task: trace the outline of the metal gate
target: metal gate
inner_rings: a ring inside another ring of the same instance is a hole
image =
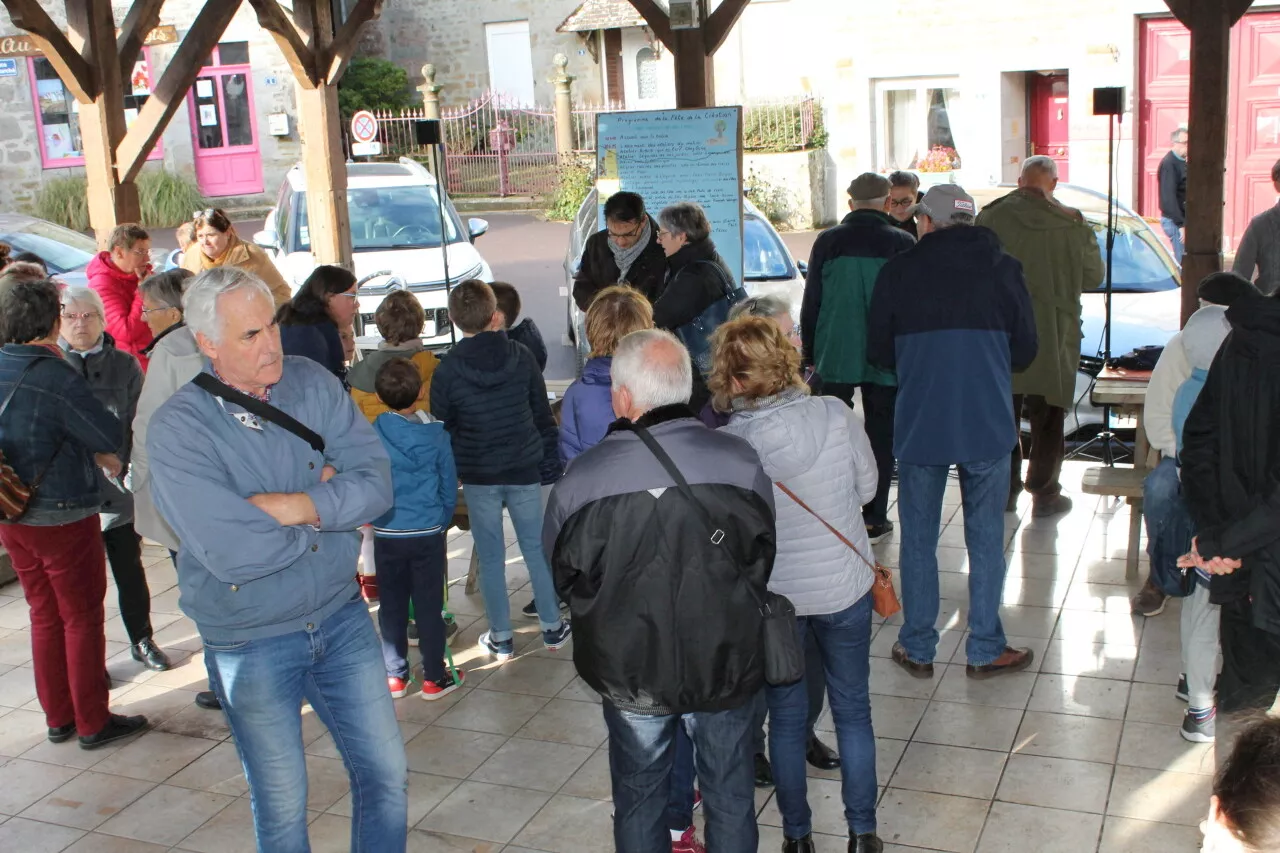
[[[490,92],[464,106],[443,110],[442,125],[450,193],[461,195],[506,196],[513,195],[542,195],[554,192],[558,181],[555,123],[554,113],[551,109],[520,104],[498,93]]]

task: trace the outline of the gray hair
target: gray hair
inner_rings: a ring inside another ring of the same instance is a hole
[[[1032,173],[1037,173],[1045,175],[1052,179],[1058,179],[1057,163],[1050,157],[1043,155],[1035,155],[1024,159],[1021,168],[1021,175],[1025,177]]]
[[[658,220],[663,229],[674,234],[685,234],[689,242],[698,242],[707,238],[711,231],[711,226],[702,207],[697,202],[678,202],[665,208],[658,215]]]
[[[223,325],[218,306],[220,297],[244,289],[253,290],[270,304],[274,304],[274,299],[268,286],[259,278],[244,270],[235,267],[223,266],[205,271],[190,281],[183,295],[182,306],[185,320],[193,335],[202,334],[215,343],[220,343]]]
[[[789,315],[791,310],[790,303],[785,297],[771,294],[748,298],[730,308],[729,319],[736,319],[743,316],[751,316],[769,319],[784,315]]]
[[[143,297],[149,297],[154,301],[168,308],[182,311],[182,301],[184,292],[193,275],[190,271],[179,268],[152,275],[142,281],[139,286],[139,291]]]
[[[87,287],[68,287],[63,290],[62,297],[62,302],[65,307],[74,304],[91,306],[97,313],[99,317],[105,321],[105,308],[100,295],[95,291]]]
[[[852,200],[852,206],[854,210],[883,210],[888,199],[888,195],[873,199]]]
[[[1171,134],[1170,138],[1172,142],[1177,142],[1180,136],[1189,136],[1189,132],[1187,127],[1184,125],[1176,128]]]
[[[934,219],[930,219],[934,230],[942,230],[948,228],[959,226],[973,226],[977,220],[973,214],[966,213],[954,212],[948,221],[944,222]]]
[[[647,329],[633,332],[622,338],[615,351],[611,367],[611,386],[615,391],[624,387],[630,392],[634,407],[647,411],[669,405],[688,404],[692,391],[692,366],[688,352],[675,336],[665,330]]]

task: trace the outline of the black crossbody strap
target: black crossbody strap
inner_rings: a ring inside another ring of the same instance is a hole
[[[294,418],[278,408],[235,389],[208,373],[200,372],[193,381],[197,386],[214,396],[235,404],[262,419],[277,425],[307,442],[316,452],[323,453],[325,449],[325,442],[321,436]]]
[[[689,484],[672,459],[646,428],[632,422],[629,427],[639,438],[656,458],[675,482],[681,493],[695,509],[712,532],[710,540],[715,545],[727,548],[724,544],[725,534],[724,530],[716,524],[702,503],[695,497]],[[766,602],[749,581],[742,570],[737,559],[732,559],[733,565],[744,581],[749,593],[761,608],[767,608]]]

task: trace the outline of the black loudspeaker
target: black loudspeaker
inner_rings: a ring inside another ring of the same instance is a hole
[[[1124,114],[1124,87],[1100,87],[1093,90],[1093,115],[1097,116],[1106,115],[1115,116]]]
[[[414,124],[415,140],[417,145],[434,145],[441,143],[441,124],[439,120],[416,120]]]

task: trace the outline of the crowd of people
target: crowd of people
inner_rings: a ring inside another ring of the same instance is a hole
[[[196,703],[226,715],[248,781],[260,851],[307,850],[306,767],[300,732],[305,701],[332,732],[354,789],[351,849],[397,851],[406,848],[406,760],[393,702],[413,693],[434,702],[467,684],[448,649],[446,533],[464,511],[472,533],[485,618],[480,663],[504,664],[517,654],[506,577],[506,513],[528,572],[534,599],[519,614],[538,623],[542,648],[555,652],[571,642],[577,673],[602,699],[614,803],[614,846],[621,853],[744,853],[758,849],[755,788],[774,786],[787,853],[815,852],[805,764],[839,772],[850,853],[879,853],[876,759],[869,679],[877,542],[900,536],[902,621],[890,656],[910,677],[933,678],[940,602],[937,550],[944,493],[952,468],[958,470],[970,571],[965,676],[985,680],[1028,668],[1034,652],[1010,645],[999,615],[1005,580],[1005,516],[1029,492],[1033,516],[1053,519],[1072,508],[1061,487],[1065,421],[1080,352],[1080,300],[1104,275],[1096,238],[1081,214],[1056,201],[1057,167],[1047,156],[1025,161],[1017,189],[983,209],[957,184],[921,188],[915,174],[862,174],[848,187],[850,214],[815,241],[802,305],[774,296],[743,297],[711,239],[712,225],[699,205],[683,201],[651,215],[633,192],[606,199],[604,228],[588,240],[573,289],[591,350],[582,374],[553,408],[543,378],[547,348],[512,284],[468,280],[451,289],[447,309],[463,338],[441,358],[422,345],[426,314],[412,293],[391,292],[376,310],[377,350],[354,357],[357,281],[347,269],[320,265],[292,295],[266,256],[239,238],[223,210],[197,212],[174,269],[153,271],[149,233],[134,224],[117,227],[88,268],[89,288],[62,288],[33,260],[0,260],[0,533],[30,605],[36,690],[53,740],[95,749],[146,730],[147,719],[110,712],[103,601],[109,564],[134,660],[156,671],[171,665],[152,633],[142,536],[170,550],[183,609],[201,634],[210,689]],[[1182,602],[1184,737],[1212,742],[1218,709],[1236,716],[1269,709],[1280,691],[1280,538],[1272,435],[1280,425],[1280,304],[1239,274],[1219,273],[1199,284],[1203,306],[1165,349],[1152,377],[1146,424],[1160,459],[1148,478],[1146,508],[1152,572],[1133,608],[1153,618],[1173,595]],[[1205,825],[1206,849],[1258,853],[1280,844],[1280,731],[1273,720],[1248,727],[1222,765]],[[813,729],[825,704],[835,725],[834,750]],[[1271,257],[1263,219],[1255,258]],[[705,844],[692,824],[698,804],[705,814]],[[896,475],[898,531],[887,512]]]

